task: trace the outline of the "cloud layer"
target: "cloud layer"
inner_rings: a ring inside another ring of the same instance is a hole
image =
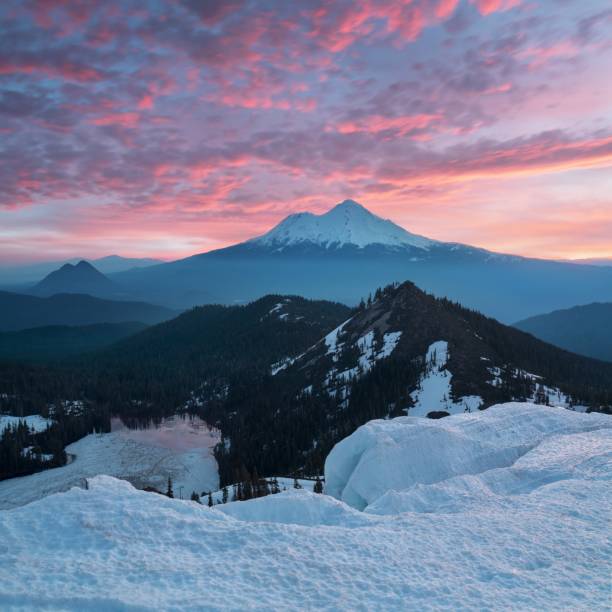
[[[349,196],[412,230],[438,239],[462,241],[493,249],[546,257],[612,256],[612,84],[606,75],[612,62],[612,12],[604,0],[581,3],[523,0],[316,0],[307,3],[242,0],[168,0],[88,2],[81,0],[6,0],[0,8],[0,263],[44,256],[124,254],[176,257],[236,242],[263,231],[289,213],[307,208],[318,212]]]

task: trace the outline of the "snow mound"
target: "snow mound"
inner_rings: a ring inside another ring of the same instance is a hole
[[[486,507],[502,511],[511,505],[525,502],[515,496],[529,496],[531,503],[538,499],[547,504],[560,502],[559,484],[563,484],[580,489],[585,481],[608,481],[612,479],[612,429],[603,429],[584,433],[555,436],[546,439],[533,449],[521,457],[512,466],[487,470],[481,474],[457,476],[434,484],[417,484],[404,491],[390,490],[365,509],[368,513],[392,515],[405,512],[444,513],[465,512]]]
[[[494,406],[483,412],[459,414],[438,420],[423,419],[416,417],[402,417],[390,420],[378,420],[367,423],[333,448],[325,463],[326,493],[335,497],[360,510],[365,509],[390,491],[405,491],[416,485],[431,485],[458,476],[476,475],[497,468],[508,468],[546,439],[555,436],[580,433],[612,427],[612,420],[608,415],[578,413],[526,403],[508,403]],[[398,501],[396,494],[388,494],[389,508],[395,508]],[[462,486],[481,486],[466,479]],[[381,512],[381,505],[373,507],[377,512]]]
[[[254,522],[267,522],[310,526],[317,525],[352,527],[358,527],[366,525],[371,522],[368,516],[351,508],[331,497],[304,490],[292,489],[278,494],[242,502],[234,502],[217,506],[216,509],[239,520]]]

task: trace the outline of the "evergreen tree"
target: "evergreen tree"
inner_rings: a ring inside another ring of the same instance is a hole
[[[201,503],[200,500],[200,496],[194,490],[191,495],[191,500],[197,502],[197,503]]]
[[[323,484],[319,476],[317,476],[314,484],[313,491],[315,493],[319,493],[319,494],[323,493]]]
[[[210,491],[209,490],[208,497],[208,506],[211,507],[213,506],[212,492]]]
[[[227,486],[224,486],[222,490],[222,503],[224,504],[228,502],[228,490]]]
[[[169,476],[167,486],[166,496],[170,498],[174,498],[174,495],[172,485],[172,480]]]

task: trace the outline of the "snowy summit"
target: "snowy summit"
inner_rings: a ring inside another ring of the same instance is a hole
[[[391,221],[377,216],[358,203],[352,200],[345,200],[324,214],[318,215],[307,212],[297,213],[287,217],[267,233],[250,241],[251,244],[279,249],[306,244],[314,244],[328,249],[349,246],[361,248],[371,245],[381,245],[394,248],[412,247],[427,250],[435,241],[408,232]]]

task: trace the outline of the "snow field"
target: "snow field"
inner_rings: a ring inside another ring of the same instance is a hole
[[[426,366],[416,390],[411,393],[411,398],[415,404],[407,410],[409,415],[425,417],[429,412],[442,411],[452,414],[457,414],[465,412],[476,412],[483,403],[482,398],[478,396],[464,396],[455,401],[451,399],[452,390],[451,385],[452,374],[446,367],[448,359],[448,343],[444,341],[437,341],[429,346],[425,359]]]

